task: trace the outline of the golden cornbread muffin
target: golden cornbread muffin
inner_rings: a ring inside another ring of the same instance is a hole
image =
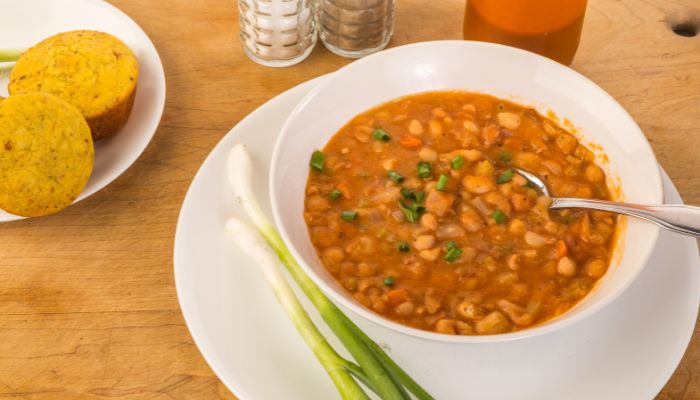
[[[11,96],[0,101],[0,208],[16,215],[29,217],[40,216],[58,212],[72,203],[78,196],[85,186],[91,173],[94,159],[94,147],[89,127],[79,110],[58,97],[43,93],[31,93]]]
[[[135,55],[123,42],[110,34],[93,31],[81,30],[62,33],[48,38],[27,50],[16,63],[10,74],[8,90],[11,95],[23,93],[40,92],[50,93],[67,101],[80,110],[90,126],[94,141],[116,134],[128,118],[133,105],[138,77],[138,64]]]

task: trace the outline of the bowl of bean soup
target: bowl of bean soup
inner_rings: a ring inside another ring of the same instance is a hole
[[[330,75],[298,105],[285,124],[274,150],[270,186],[274,219],[284,239],[305,270],[335,302],[384,327],[425,339],[463,343],[495,342],[523,338],[565,328],[603,308],[621,294],[642,270],[659,234],[657,226],[607,213],[576,210],[549,211],[550,201],[513,169],[522,168],[542,178],[554,196],[604,199],[652,204],[664,200],[659,170],[651,148],[637,124],[615,100],[595,84],[569,68],[529,52],[493,44],[459,41],[440,41],[398,47],[361,59]]]

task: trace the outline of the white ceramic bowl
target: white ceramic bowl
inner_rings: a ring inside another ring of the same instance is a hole
[[[654,154],[637,124],[614,99],[594,83],[571,69],[536,54],[504,46],[478,42],[456,41],[441,41],[414,44],[387,50],[357,61],[335,72],[302,100],[286,121],[273,153],[270,180],[270,191],[275,222],[289,248],[310,276],[332,300],[374,322],[402,333],[433,340],[463,343],[486,343],[517,339],[545,333],[570,325],[600,310],[623,292],[637,276],[645,264],[657,240],[659,229],[655,225],[635,220],[624,221],[608,272],[591,294],[567,313],[545,324],[513,333],[485,336],[451,336],[424,331],[398,324],[379,315],[355,302],[323,267],[312,245],[303,217],[305,185],[309,171],[308,162],[312,152],[323,147],[332,136],[355,115],[394,98],[419,92],[438,90],[462,90],[486,93],[532,106],[545,115],[550,110],[572,122],[579,137],[585,143],[599,144],[610,159],[605,171],[620,188],[619,200],[648,204],[661,203],[663,198],[661,178]]]

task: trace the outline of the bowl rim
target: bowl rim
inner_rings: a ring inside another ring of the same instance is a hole
[[[272,154],[268,184],[274,223],[288,249],[306,273],[333,302],[371,322],[399,333],[425,340],[448,343],[477,344],[509,342],[545,334],[574,325],[595,314],[618,298],[637,278],[646,265],[650,256],[658,241],[661,228],[654,224],[650,226],[651,244],[640,250],[641,256],[640,266],[634,269],[630,275],[617,290],[588,308],[569,318],[564,317],[589,298],[599,285],[598,284],[582,299],[566,312],[539,325],[512,332],[487,335],[449,335],[415,328],[392,321],[345,297],[315,273],[293,244],[282,217],[275,183],[279,172],[278,161],[283,150],[281,145],[290,132],[288,128],[292,120],[302,112],[308,102],[335,78],[377,58],[387,57],[392,54],[410,49],[436,46],[459,47],[492,47],[521,56],[532,57],[545,64],[570,74],[573,78],[582,80],[607,99],[628,121],[636,134],[643,138],[643,147],[656,165],[653,175],[646,178],[653,180],[652,185],[658,189],[656,203],[663,204],[664,191],[657,159],[652,148],[638,124],[621,104],[607,92],[590,79],[573,69],[543,56],[521,49],[494,43],[463,40],[438,40],[408,44],[387,49],[357,60],[344,66],[326,77],[301,100],[287,117],[276,140]]]

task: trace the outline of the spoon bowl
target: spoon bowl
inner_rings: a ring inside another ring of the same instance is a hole
[[[550,197],[552,201],[549,208],[554,210],[576,208],[598,210],[631,216],[655,223],[661,227],[674,232],[695,237],[700,237],[700,207],[681,205],[646,205],[616,202],[601,200],[574,198],[560,198],[552,197],[544,181],[535,175],[523,169],[513,168],[515,172],[524,178],[545,196]]]

